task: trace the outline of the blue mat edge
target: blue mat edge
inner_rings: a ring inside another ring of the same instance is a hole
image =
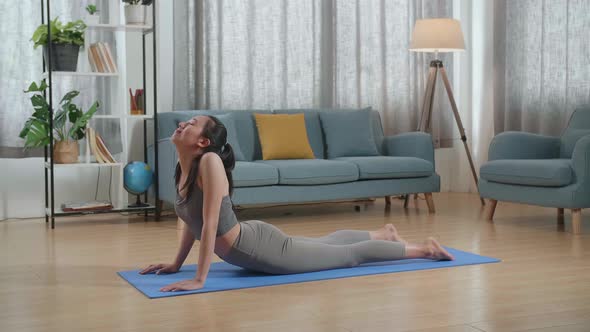
[[[328,280],[350,278],[386,274],[400,273],[417,271],[441,269],[446,268],[487,264],[497,263],[501,262],[501,259],[481,255],[452,248],[452,250],[478,256],[484,261],[479,262],[475,262],[458,265],[442,265],[438,267],[434,267],[430,266],[422,268],[416,268],[411,270],[399,271],[385,271],[366,274],[356,275],[338,276],[330,278],[326,278],[311,280],[303,280],[279,284],[263,285],[259,285],[244,287],[232,287],[221,289],[210,289],[205,291],[202,289],[193,291],[171,292],[161,296],[151,296],[147,294],[128,280],[122,273],[139,271],[139,269],[135,270],[120,271],[116,274],[149,299],[156,299],[195,294],[209,293],[242,289],[258,288],[300,283],[321,281]],[[226,263],[221,261],[212,263],[212,265],[218,263]],[[192,266],[197,264],[190,264],[186,266]],[[443,262],[454,262],[452,261],[440,261]]]

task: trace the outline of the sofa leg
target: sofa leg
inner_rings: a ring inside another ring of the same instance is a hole
[[[406,194],[404,199],[404,203],[403,207],[406,208],[408,207],[408,204],[410,195],[408,194]]]
[[[387,206],[391,205],[391,196],[385,196],[385,199],[386,205],[389,205]]]
[[[581,222],[582,217],[581,214],[581,209],[572,209],[572,234],[577,235],[581,234],[581,227],[582,229]]]
[[[425,196],[428,207],[429,213],[433,214],[434,212],[435,214],[435,208],[432,196],[432,193],[425,193]]]
[[[558,224],[561,225],[565,224],[564,223],[564,208],[558,208],[557,211]]]
[[[493,220],[493,218],[498,201],[493,199],[490,199],[490,205],[486,213],[486,220],[491,221]]]

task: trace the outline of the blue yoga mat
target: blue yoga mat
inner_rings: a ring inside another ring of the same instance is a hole
[[[193,278],[196,273],[196,265],[184,265],[178,273],[166,275],[151,274],[147,275],[140,275],[138,270],[117,272],[120,276],[149,298],[156,298],[238,289],[259,287],[322,280],[388,273],[443,268],[468,265],[492,263],[499,262],[499,259],[482,256],[450,248],[445,248],[455,257],[455,261],[435,261],[419,259],[404,260],[366,264],[356,267],[287,275],[272,275],[249,271],[233,265],[223,262],[212,263],[204,288],[193,291],[167,292],[159,292],[160,288],[172,283]]]

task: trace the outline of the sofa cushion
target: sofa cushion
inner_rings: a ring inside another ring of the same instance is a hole
[[[278,184],[278,169],[272,166],[254,162],[245,162],[237,161],[232,174],[234,183],[234,187],[244,187],[265,186]]]
[[[262,150],[263,160],[290,159],[314,159],[315,157],[308,139],[305,121],[304,114],[255,114],[255,118]]]
[[[226,128],[227,132],[227,141],[232,147],[234,155],[236,161],[244,161],[246,160],[241,149],[239,141],[237,137],[236,125],[234,119],[233,113],[228,113],[226,114],[221,114],[215,116],[223,123]]]
[[[488,162],[481,167],[480,176],[484,179],[493,182],[522,185],[559,187],[571,184],[573,179],[573,175],[570,159],[527,159],[525,160],[496,160]]]
[[[324,132],[327,149],[327,155],[329,159],[340,157],[355,156],[375,156],[379,154],[375,141],[373,130],[373,122],[370,109],[366,109],[358,111],[329,111],[320,113],[321,124]]]
[[[379,179],[402,178],[407,178],[426,177],[431,176],[434,172],[434,167],[432,163],[423,159],[411,157],[372,156],[374,157],[342,157],[334,160],[346,161],[355,164],[359,169],[360,179]]]
[[[358,180],[358,170],[356,165],[344,161],[340,161],[319,159],[301,159],[297,160],[280,160],[258,161],[256,163],[268,165],[276,167],[279,173],[279,185],[310,185],[329,184],[349,182]]]
[[[319,114],[319,110],[309,109],[288,109],[286,110],[274,110],[273,112],[276,114],[294,114],[303,113],[305,118],[305,123],[308,139],[313,151],[316,158],[320,159],[324,159],[325,155],[323,135],[320,122]]]

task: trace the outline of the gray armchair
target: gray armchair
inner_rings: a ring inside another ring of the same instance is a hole
[[[558,208],[558,216],[563,217],[564,208],[572,209],[572,233],[577,234],[581,233],[581,209],[590,207],[590,106],[576,110],[572,115],[566,129],[561,137],[551,137],[521,132],[507,132],[499,134],[492,140],[489,151],[489,161],[480,168],[479,192],[482,197],[490,199],[487,215],[488,220],[492,220],[498,200]]]

